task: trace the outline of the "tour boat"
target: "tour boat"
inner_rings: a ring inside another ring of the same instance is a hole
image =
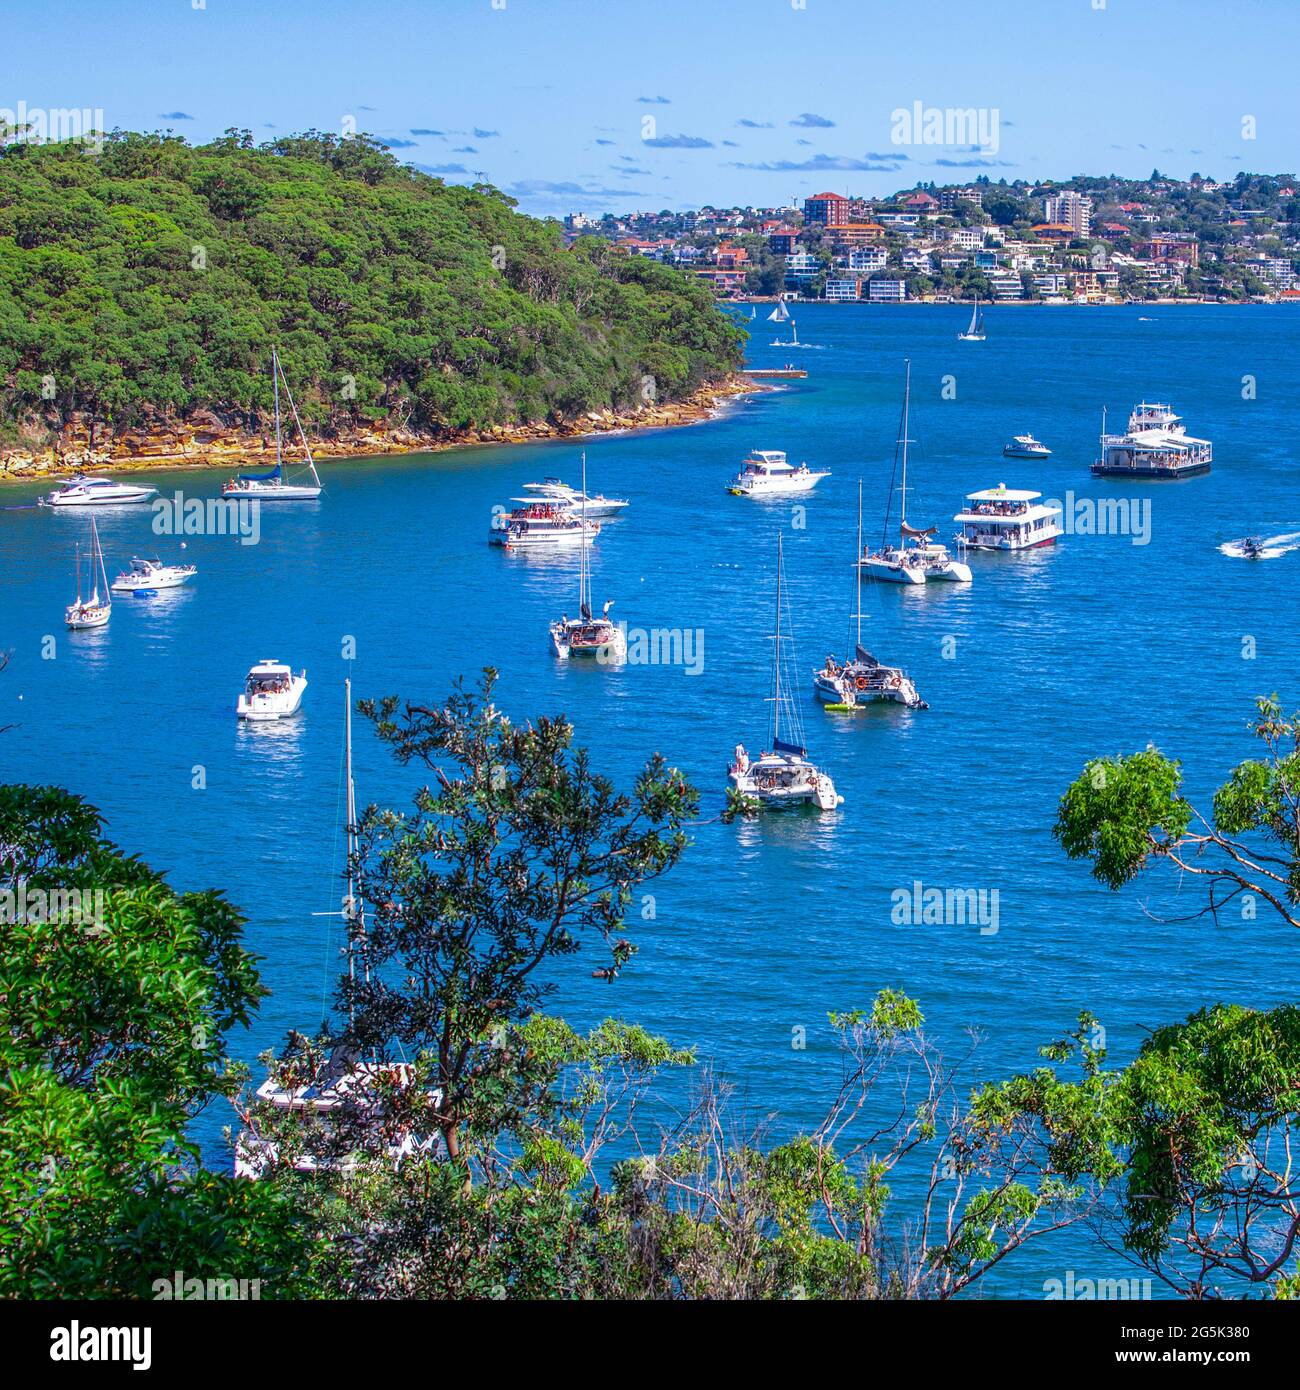
[[[79,630],[101,627],[108,623],[111,613],[111,598],[105,570],[103,555],[95,520],[91,517],[92,545],[89,559],[88,576],[91,592],[83,601],[79,549],[76,558],[77,580],[77,600],[65,610],[65,622],[70,629]],[[103,597],[100,591],[101,581],[103,585]]]
[[[265,659],[251,668],[246,679],[245,688],[238,697],[236,713],[238,718],[251,721],[269,721],[291,716],[298,711],[307,685],[305,670],[294,675],[289,667],[273,659]]]
[[[828,708],[844,711],[862,709],[874,701],[891,701],[912,708],[929,708],[917,692],[913,683],[901,669],[884,665],[862,646],[861,578],[855,568],[854,589],[856,630],[853,655],[841,663],[829,654],[822,668],[813,674],[814,695]],[[862,484],[859,480],[857,541],[855,557],[862,553]]]
[[[100,477],[88,477],[79,475],[63,482],[60,488],[39,499],[40,505],[58,507],[135,504],[145,502],[158,490],[154,487],[127,483]]]
[[[184,584],[198,572],[195,565],[164,565],[160,562],[133,557],[130,562],[130,571],[117,575],[112,585],[112,591],[135,593],[174,588]]]
[[[569,507],[576,512],[581,508],[588,519],[613,517],[621,513],[628,505],[627,499],[608,498],[601,495],[589,495],[583,490],[574,489],[557,478],[547,477],[543,483],[528,483],[524,485],[524,490],[546,500],[560,503]],[[537,498],[531,497],[518,501],[531,502]],[[585,454],[583,454],[583,465],[585,470]]]
[[[1091,467],[1093,475],[1157,479],[1176,479],[1210,472],[1212,460],[1212,442],[1187,435],[1182,419],[1167,404],[1142,402],[1136,405],[1130,415],[1126,434],[1112,434],[1106,432],[1106,414],[1103,408],[1100,457]]]
[[[733,761],[728,770],[729,781],[738,792],[765,807],[782,807],[812,804],[822,811],[833,810],[844,801],[837,793],[832,778],[808,760],[797,708],[782,683],[782,640],[782,608],[788,601],[783,592],[783,561],[781,536],[778,532],[775,632],[773,646],[773,695],[771,700],[770,749],[751,759],[743,745],[736,745]]]
[[[589,656],[607,664],[620,663],[626,658],[626,635],[624,629],[610,621],[608,615],[612,600],[606,602],[599,617],[594,617],[591,606],[589,548],[582,546],[579,557],[579,594],[578,617],[570,619],[566,614],[550,625],[550,634],[557,657],[561,659]],[[578,509],[579,520],[586,523],[586,470],[584,453],[582,464],[582,500]]]
[[[796,466],[789,464],[785,451],[767,450],[754,450],[742,463],[740,472],[727,484],[726,490],[734,496],[765,497],[795,495],[810,492],[822,478],[829,476],[829,470],[810,470],[804,462]]]
[[[1004,446],[1003,455],[1009,458],[1019,458],[1034,459],[1050,457],[1052,451],[1030,434],[1026,433],[1014,437],[1012,441]]]
[[[1001,482],[997,487],[977,491],[967,495],[966,505],[953,519],[963,527],[955,538],[958,546],[974,549],[1013,551],[1040,547],[1054,543],[1063,532],[1060,507],[1041,503],[1041,492],[1009,489]]]
[[[279,362],[277,349],[272,347],[276,463],[272,471],[256,474],[241,474],[223,486],[222,497],[257,499],[261,501],[298,501],[318,499],[323,490],[287,379]],[[285,481],[284,470],[280,392],[282,381],[305,457],[305,466],[298,471],[310,473],[311,484]]]
[[[978,296],[975,297],[971,320],[967,330],[957,335],[959,341],[985,341],[986,336],[982,317],[980,313]]]
[[[901,453],[901,477],[899,539],[896,546],[883,540],[880,549],[871,553],[859,553],[858,569],[872,579],[907,585],[919,585],[934,580],[968,583],[972,577],[969,566],[952,558],[945,546],[932,540],[938,528],[917,529],[906,522],[907,476],[910,408],[910,360],[905,363],[905,389],[899,437],[896,442],[895,459],[896,468]],[[886,533],[892,507],[893,477],[891,473],[891,497],[885,520]]]
[[[350,1112],[355,1120],[376,1115],[380,1088],[407,1088],[417,1081],[414,1064],[380,1060],[377,1054],[364,1061],[358,1049],[340,1042],[318,1075],[303,1079],[301,1084],[268,1078],[254,1092],[258,1103],[245,1118],[249,1126],[236,1137],[234,1170],[237,1177],[256,1181],[269,1177],[281,1163],[282,1145],[274,1131],[259,1134],[256,1123],[258,1108],[277,1116],[292,1116],[303,1128],[302,1143],[285,1162],[293,1171],[305,1174],[331,1172],[347,1177],[357,1166],[355,1154],[342,1154],[332,1132],[336,1116]],[[358,966],[367,980],[365,905],[357,889],[358,817],[352,766],[351,713],[351,680],[345,681],[345,756],[347,860],[346,893],[341,911],[313,915],[342,916],[346,930],[346,957],[349,976],[355,979]],[[385,1157],[395,1165],[415,1154],[441,1154],[441,1136],[436,1132],[424,1138],[405,1125],[384,1135]],[[436,1089],[425,1092],[430,1110],[441,1106],[442,1092]],[[349,1001],[349,1026],[355,1021]]]
[[[550,501],[529,501],[506,514],[495,516],[489,534],[489,543],[503,547],[510,551],[590,545],[600,532],[600,522],[578,518],[566,504]]]

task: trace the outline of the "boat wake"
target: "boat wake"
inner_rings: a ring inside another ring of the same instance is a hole
[[[1246,546],[1246,538],[1226,542],[1218,547],[1220,553],[1236,558],[1268,559],[1277,558],[1289,552],[1300,548],[1300,531],[1258,539],[1258,549],[1252,553]]]

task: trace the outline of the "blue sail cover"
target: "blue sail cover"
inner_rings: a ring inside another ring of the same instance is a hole
[[[774,740],[773,747],[775,752],[794,755],[802,758],[806,756],[806,750],[800,746],[788,743],[778,738]]]
[[[266,473],[252,474],[239,474],[240,479],[244,481],[263,481],[280,477],[281,473],[281,466],[277,463],[274,469]]]

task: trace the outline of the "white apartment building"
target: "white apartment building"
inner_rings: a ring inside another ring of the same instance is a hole
[[[1090,233],[1092,198],[1070,191],[1062,191],[1061,193],[1047,196],[1044,200],[1044,218],[1046,222],[1070,226],[1076,237],[1087,237]]]
[[[882,302],[901,303],[907,301],[906,280],[900,279],[888,278],[870,280],[868,295],[870,302]]]
[[[870,274],[884,268],[887,262],[887,252],[883,247],[873,246],[871,247],[854,248],[849,251],[847,259],[847,269],[856,274]]]
[[[946,238],[949,243],[959,249],[966,251],[973,251],[979,249],[982,244],[982,235],[980,229],[958,227],[949,229]]]
[[[827,301],[836,302],[845,302],[856,301],[859,297],[859,281],[851,278],[828,278],[825,284],[825,297]]]

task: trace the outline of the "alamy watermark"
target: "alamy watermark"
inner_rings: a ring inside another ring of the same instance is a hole
[[[256,498],[237,498],[187,497],[178,489],[171,498],[157,497],[151,504],[153,514],[152,528],[155,535],[236,536],[242,546],[257,545],[260,540],[260,501]]]
[[[1058,499],[1044,499],[1043,505],[1060,511],[1063,531],[1066,535],[1093,536],[1129,536],[1131,545],[1144,546],[1151,542],[1151,498],[1126,496],[1097,498],[1079,497],[1071,490],[1066,493],[1064,502]]]
[[[1048,1301],[1105,1301],[1150,1300],[1152,1296],[1152,1278],[1103,1278],[1077,1277],[1073,1269],[1066,1269],[1064,1280],[1053,1277],[1043,1283],[1044,1298]]]
[[[617,625],[624,638],[625,656],[621,659],[631,665],[664,665],[681,666],[687,676],[699,676],[704,670],[705,635],[703,628],[651,628],[629,627],[625,621]],[[619,659],[612,652],[603,649],[597,653],[597,661],[612,663]]]
[[[0,888],[0,925],[61,923],[102,929],[105,919],[105,894],[103,889],[45,888],[29,885],[25,879],[19,879],[15,886]]]
[[[900,107],[891,112],[891,142],[896,145],[961,146],[989,155],[997,155],[1000,148],[1000,108],[949,108],[927,107],[918,99],[910,108]]]
[[[990,936],[998,933],[1000,912],[1000,889],[926,887],[918,879],[908,888],[897,888],[891,892],[891,922],[895,925],[977,925],[981,936]]]
[[[186,1278],[183,1271],[176,1270],[170,1280],[163,1278],[152,1281],[153,1299],[163,1301],[239,1301],[260,1300],[263,1280],[220,1276],[203,1278],[195,1277]]]
[[[16,108],[0,107],[0,145],[11,143],[79,142],[96,152],[101,151],[104,141],[105,118],[103,110],[98,108],[54,108],[30,107],[21,99]]]

